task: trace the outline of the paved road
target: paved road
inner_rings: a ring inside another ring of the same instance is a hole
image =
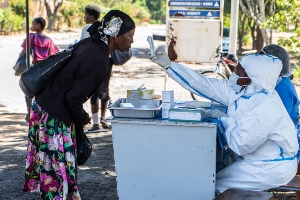
[[[19,77],[14,76],[14,71],[12,68],[17,58],[20,51],[22,50],[20,46],[24,38],[24,34],[19,34],[11,36],[0,36],[0,84],[0,112],[26,113],[25,98],[21,90],[18,85]],[[165,34],[165,25],[151,25],[149,26],[140,26],[136,28],[136,33],[134,38],[134,42],[132,46],[133,50],[133,55],[139,59],[134,61],[134,60],[130,62],[138,65],[142,68],[146,61],[138,58],[146,58],[144,54],[144,49],[148,47],[147,36],[154,33]],[[80,30],[68,32],[62,32],[64,33],[55,32],[45,33],[50,37],[51,37],[55,44],[61,49],[65,48],[69,44],[73,43],[77,39],[80,37]],[[161,41],[154,41],[156,48],[164,49],[165,42]]]

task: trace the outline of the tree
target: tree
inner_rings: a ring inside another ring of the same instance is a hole
[[[261,34],[263,39],[262,44],[257,45],[256,48],[259,48],[259,46],[263,46],[263,42],[265,42],[268,46],[271,42],[271,31],[266,28],[267,27],[262,26],[265,21],[266,23],[266,19],[268,15],[271,16],[274,14],[274,10],[275,0],[240,0],[240,6],[243,12],[247,13],[249,17],[251,17],[254,21],[254,22],[257,26],[257,35],[259,36],[261,30]],[[266,14],[266,12],[268,9],[270,13]]]
[[[56,22],[58,18],[58,13],[59,9],[62,5],[64,0],[44,0],[45,7],[46,7],[48,22],[48,27],[47,27],[48,29],[53,30],[55,29]],[[53,12],[51,9],[50,2],[53,2],[53,8],[54,6]]]
[[[300,19],[300,1],[298,0],[281,0],[276,2],[279,12],[275,13],[273,17],[267,20],[267,21],[264,25],[268,28],[272,28],[281,31],[287,31],[292,30],[294,33],[294,35],[290,37],[280,37],[278,43],[281,45],[292,48],[296,47],[300,47],[300,29],[299,25]]]
[[[146,0],[146,4],[149,10],[151,15],[151,19],[164,21],[165,19],[166,13],[166,0]]]
[[[239,21],[238,26],[238,49],[241,50],[242,50],[243,41],[243,37],[245,36],[247,32],[247,28],[246,28],[248,24],[246,23],[248,20],[247,15],[243,12],[239,12],[239,16],[238,21]]]

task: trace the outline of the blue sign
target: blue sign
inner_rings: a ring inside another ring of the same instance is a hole
[[[217,11],[211,10],[170,10],[169,13],[170,16],[174,16],[191,17],[209,17],[213,18],[220,17],[220,12],[218,9]]]
[[[169,2],[169,6],[174,6],[191,7],[195,7],[212,8],[220,8],[220,2],[219,0],[217,1],[196,1],[191,0],[187,1],[181,0],[172,0]]]

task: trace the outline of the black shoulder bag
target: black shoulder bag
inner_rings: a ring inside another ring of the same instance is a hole
[[[39,91],[50,83],[58,74],[60,70],[64,67],[71,57],[76,49],[82,42],[86,40],[87,39],[83,39],[73,45],[70,46],[66,49],[62,51],[55,54],[51,55],[45,59],[26,70],[21,76],[19,83],[20,88],[21,88],[25,95],[31,98]]]
[[[13,68],[15,71],[15,76],[20,76],[25,72],[27,68],[26,57],[26,50],[25,52],[20,54],[19,58],[18,58],[16,63],[14,67]],[[32,54],[34,60],[34,54],[33,49],[35,40],[35,36],[33,33],[33,39],[31,47],[29,52],[31,53],[29,54]]]
[[[82,129],[76,128],[76,142],[77,148],[76,146],[77,156],[77,164],[79,165],[83,165],[89,158],[91,154],[92,150],[92,145],[88,138],[85,134]]]
[[[18,58],[16,63],[14,67],[13,68],[15,71],[15,76],[21,76],[22,73],[27,69],[26,62],[26,52],[25,52],[21,54],[20,54],[19,58]]]

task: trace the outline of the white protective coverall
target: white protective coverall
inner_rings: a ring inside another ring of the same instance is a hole
[[[216,190],[222,192],[229,188],[238,188],[252,190],[265,190],[287,184],[295,176],[297,168],[297,162],[296,155],[298,151],[298,145],[295,127],[282,103],[281,99],[275,89],[276,82],[282,67],[281,61],[276,57],[256,54],[245,56],[239,62],[248,75],[252,83],[239,93],[233,91],[230,87],[228,80],[224,80],[205,77],[197,72],[177,63],[172,62],[167,72],[168,75],[188,90],[194,93],[228,106],[227,113],[229,117],[221,117],[220,122],[225,130],[225,137],[230,148],[237,154],[242,156],[243,159],[236,161],[216,174]]]

